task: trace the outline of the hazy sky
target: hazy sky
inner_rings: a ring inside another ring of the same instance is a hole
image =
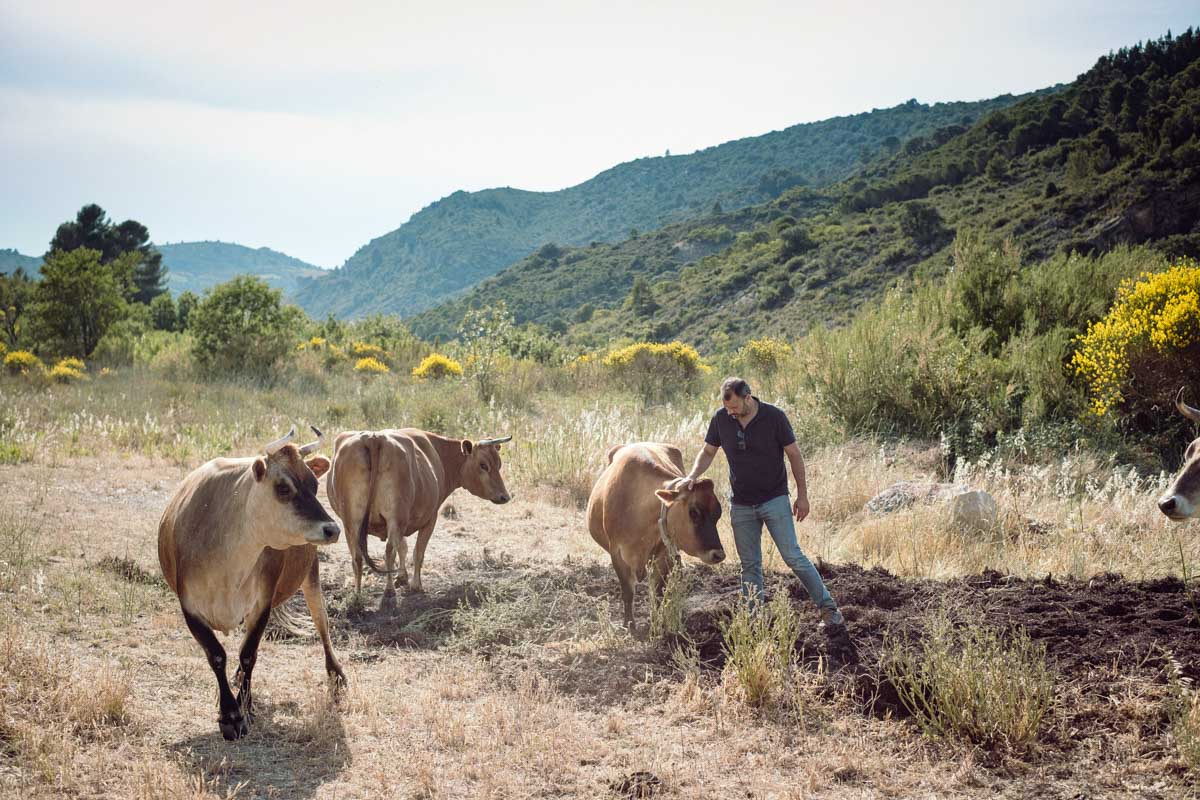
[[[364,243],[401,225],[414,211],[456,190],[505,186],[549,191],[576,184],[613,165],[646,155],[681,154],[736,138],[906,101],[973,100],[1071,81],[1105,52],[1200,23],[1194,2],[923,2],[838,4],[827,2],[743,2],[343,3],[335,14],[330,3],[0,1],[0,245],[40,256],[58,226],[87,202],[100,203],[117,222],[130,217],[147,224],[156,243],[216,239],[277,249],[320,266],[338,266]]]

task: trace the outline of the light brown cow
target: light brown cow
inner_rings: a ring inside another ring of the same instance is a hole
[[[609,553],[621,586],[625,624],[632,627],[634,582],[647,578],[647,566],[652,559],[655,566],[651,573],[651,590],[660,596],[677,556],[672,550],[677,548],[709,564],[720,563],[726,556],[715,527],[722,510],[710,479],[697,480],[690,490],[677,483],[685,474],[680,450],[674,446],[658,443],[636,443],[611,448],[608,454],[608,464],[593,487],[586,511],[590,535]]]
[[[352,559],[356,591],[361,589],[362,565],[364,560],[373,572],[388,576],[381,608],[395,607],[395,586],[407,583],[411,592],[423,591],[421,573],[425,551],[437,521],[439,509],[450,494],[461,486],[477,496],[501,505],[511,498],[501,475],[500,445],[512,437],[477,441],[449,438],[413,428],[393,430],[344,432],[336,438],[332,465],[326,483],[330,503],[348,531],[347,541]],[[386,541],[386,569],[381,571],[368,552],[368,532]],[[413,576],[410,582],[405,567],[407,552],[406,535],[418,534],[413,556]],[[400,556],[399,576],[394,584],[390,578],[397,550]]]
[[[317,441],[299,448],[287,442],[295,431],[265,447],[263,457],[211,460],[189,474],[177,488],[160,521],[158,547],[160,563],[165,580],[178,597],[188,628],[204,650],[217,680],[219,695],[219,729],[226,740],[234,740],[246,734],[252,717],[251,679],[260,640],[272,608],[288,600],[300,587],[322,642],[328,676],[340,687],[346,678],[332,651],[319,576],[316,545],[335,543],[341,530],[317,500],[317,478],[328,470],[331,462],[322,456],[304,457],[319,446],[320,432]],[[235,699],[226,676],[226,653],[213,631],[228,633],[243,623],[247,629],[239,655],[238,694]]]
[[[1174,521],[1183,521],[1200,516],[1200,437],[1192,441],[1185,451],[1183,466],[1171,485],[1158,501],[1158,506],[1163,513]],[[1183,416],[1195,423],[1200,423],[1200,410],[1192,407],[1183,402],[1183,389],[1181,388],[1176,399],[1176,407]]]

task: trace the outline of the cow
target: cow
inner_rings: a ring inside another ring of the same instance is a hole
[[[425,551],[437,521],[440,508],[449,495],[462,486],[474,495],[502,505],[511,499],[501,474],[500,444],[510,441],[512,436],[478,441],[450,438],[413,428],[374,431],[347,431],[336,436],[332,466],[326,479],[327,493],[334,510],[348,531],[346,538],[352,561],[356,593],[361,590],[363,560],[374,573],[388,576],[380,609],[395,608],[395,586],[407,584],[410,592],[423,592],[421,573]],[[387,541],[385,569],[381,570],[368,552],[368,533]],[[407,548],[405,537],[417,532],[413,561],[413,574],[410,582],[405,567]],[[399,570],[392,569],[397,550],[401,559]],[[394,584],[389,576],[400,572]]]
[[[1179,522],[1200,516],[1200,437],[1192,441],[1185,451],[1183,466],[1166,491],[1157,502],[1161,512],[1172,520]],[[1176,398],[1176,407],[1183,416],[1195,423],[1200,423],[1200,410],[1190,406],[1182,401],[1184,389],[1181,388]]]
[[[345,686],[346,678],[332,650],[318,569],[317,546],[336,542],[341,530],[317,499],[318,477],[327,471],[331,462],[322,456],[306,457],[320,445],[321,433],[313,428],[318,440],[301,447],[289,443],[295,430],[266,446],[261,457],[218,458],[203,464],[183,479],[165,509],[159,525],[158,552],[164,579],[178,598],[187,627],[203,649],[217,680],[219,696],[219,730],[230,742],[247,734],[253,717],[251,683],[259,644],[271,611],[301,588],[324,649],[326,670],[335,687]],[[234,682],[240,685],[235,699],[226,676],[226,653],[213,630],[229,633],[241,624],[246,628]]]
[[[725,553],[716,529],[722,510],[711,479],[699,479],[688,490],[681,480],[685,473],[680,449],[661,443],[635,443],[611,448],[607,455],[608,464],[595,483],[589,498],[586,513],[590,535],[609,553],[620,584],[626,626],[632,629],[634,582],[647,578],[647,566],[652,560],[651,591],[661,597],[668,575],[678,559],[677,548],[710,565],[724,561]]]

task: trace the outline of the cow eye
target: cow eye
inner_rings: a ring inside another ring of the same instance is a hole
[[[483,472],[490,472],[490,467],[486,464],[480,464],[481,468]]]
[[[289,485],[283,482],[275,484],[275,494],[281,499],[287,499],[291,494],[291,489]]]
[[[695,509],[693,508],[689,510],[689,515],[691,519],[695,522],[700,522],[700,513]]]

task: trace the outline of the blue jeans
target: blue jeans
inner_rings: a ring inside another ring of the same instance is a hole
[[[764,522],[783,560],[794,572],[820,610],[823,621],[829,624],[842,624],[844,619],[836,603],[829,593],[816,569],[799,547],[793,521],[791,505],[788,495],[782,495],[764,503],[754,506],[731,503],[731,521],[735,544],[741,564],[742,592],[751,598],[751,603],[762,602],[764,597],[761,540],[762,526]]]

